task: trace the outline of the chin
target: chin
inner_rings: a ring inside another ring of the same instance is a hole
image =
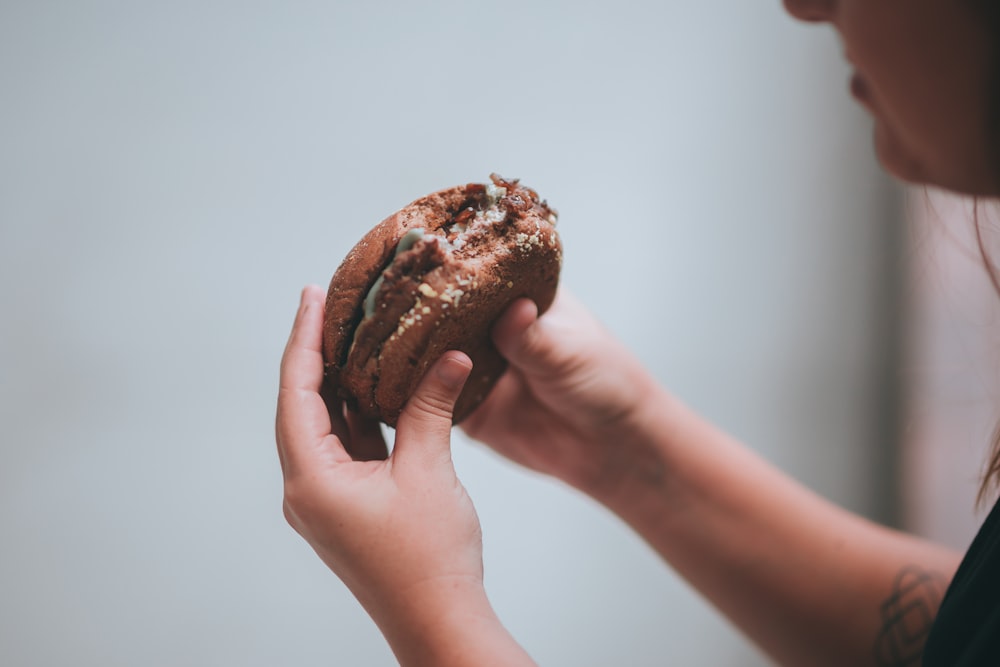
[[[876,123],[874,134],[874,148],[878,160],[883,169],[894,178],[907,184],[920,185],[940,185],[933,181],[921,161],[912,156],[911,152],[904,149],[900,142],[888,132],[883,124]]]
[[[915,151],[908,150],[898,138],[886,129],[883,124],[877,122],[874,135],[874,145],[878,160],[885,171],[896,179],[906,184],[939,188],[959,194],[992,198],[1000,196],[1000,176],[997,169],[990,166],[985,158],[977,160],[954,160],[954,168],[948,168],[938,160],[934,161],[918,157]]]

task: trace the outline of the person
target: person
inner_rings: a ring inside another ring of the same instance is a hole
[[[484,403],[461,427],[471,436],[520,464],[562,480],[605,505],[640,535],[669,564],[780,665],[1000,665],[1000,510],[993,510],[960,567],[961,554],[854,516],[810,492],[681,404],[569,294],[562,291],[542,318],[529,300],[516,301],[497,322],[492,336],[511,366]],[[402,665],[532,665],[533,661],[497,619],[484,592],[480,526],[473,505],[455,474],[450,455],[451,409],[472,364],[464,354],[449,351],[428,372],[400,415],[391,457],[377,426],[320,397],[323,289],[307,287],[282,362],[276,431],[285,484],[284,508],[287,519],[354,594],[379,627]],[[785,9],[798,19],[833,25],[855,70],[850,89],[874,117],[874,145],[881,164],[898,178],[986,198],[1000,195],[1000,6],[992,0],[785,0]]]

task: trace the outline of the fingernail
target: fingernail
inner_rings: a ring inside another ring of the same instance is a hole
[[[471,367],[461,359],[454,357],[448,357],[438,363],[435,371],[438,378],[445,384],[450,387],[455,388],[463,384],[471,370]]]
[[[309,309],[311,304],[305,300],[301,300],[297,315],[297,321],[301,321],[305,316]]]
[[[308,285],[300,291],[300,306],[303,311],[309,310],[314,306],[322,302],[323,294],[317,286],[313,285]]]

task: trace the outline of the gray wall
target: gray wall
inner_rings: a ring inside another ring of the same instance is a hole
[[[425,192],[499,173],[524,179],[559,209],[566,252],[564,280],[676,393],[826,496],[874,516],[890,516],[884,437],[893,397],[883,389],[893,275],[894,196],[872,162],[866,118],[848,100],[839,46],[829,31],[795,25],[774,1],[437,3],[428,8],[405,2],[72,2],[0,1],[0,654],[6,665],[388,665],[392,658],[368,617],[280,517],[281,484],[271,436],[278,361],[303,283],[325,283],[353,242],[380,218]],[[459,438],[455,461],[483,520],[490,596],[517,637],[545,665],[758,665],[765,661],[612,516],[566,488],[516,468]]]

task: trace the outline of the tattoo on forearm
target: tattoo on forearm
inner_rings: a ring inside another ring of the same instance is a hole
[[[891,594],[881,605],[882,626],[874,647],[875,663],[881,667],[916,667],[920,665],[926,640],[942,600],[948,580],[939,573],[908,566],[901,570],[894,583]]]

